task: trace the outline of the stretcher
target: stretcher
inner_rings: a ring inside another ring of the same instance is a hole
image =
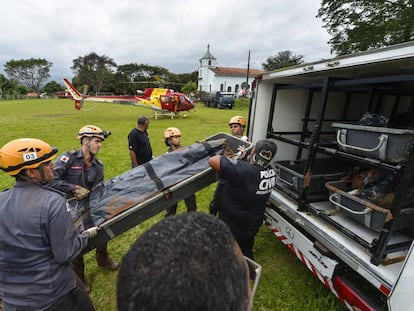
[[[252,144],[225,133],[219,133],[186,148],[162,155],[145,164],[132,169],[102,183],[90,192],[90,198],[87,202],[89,211],[88,216],[92,219],[93,225],[98,225],[100,229],[95,237],[90,240],[83,253],[91,250],[163,211],[168,207],[178,202],[217,181],[217,173],[208,166],[208,158],[216,154],[232,155],[238,151],[239,146],[243,146],[249,153]]]

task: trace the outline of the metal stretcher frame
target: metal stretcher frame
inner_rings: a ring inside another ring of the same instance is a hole
[[[210,168],[209,168],[191,177],[184,180],[169,188],[138,204],[108,220],[99,225],[100,229],[101,229],[95,237],[90,240],[87,246],[82,252],[85,253],[110,240],[150,218],[156,215],[164,210],[168,207],[184,199],[202,189],[217,181],[218,176],[216,172]]]
[[[210,167],[159,192],[154,193],[154,195],[117,215],[105,221],[99,225],[100,229],[95,237],[90,239],[87,246],[82,253],[85,253],[114,238],[126,231],[132,228],[163,211],[168,207],[184,199],[218,180],[218,174]],[[227,139],[228,146],[233,152],[237,152],[238,147],[241,145],[245,146],[247,152],[249,152],[253,146],[253,144],[233,136],[226,133],[219,133],[205,139],[205,141],[213,140],[223,138]]]

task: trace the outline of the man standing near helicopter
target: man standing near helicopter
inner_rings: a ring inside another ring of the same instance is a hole
[[[147,130],[149,126],[149,121],[147,117],[142,115],[138,117],[137,122],[137,126],[131,130],[128,136],[128,142],[130,154],[131,162],[131,166],[134,167],[144,164],[152,159],[152,149],[149,138]]]

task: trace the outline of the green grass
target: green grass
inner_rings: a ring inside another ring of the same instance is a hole
[[[40,100],[0,101],[2,116],[0,120],[0,146],[15,138],[28,137],[41,139],[58,148],[60,153],[80,146],[76,136],[78,129],[87,124],[92,124],[111,131],[112,135],[105,141],[99,157],[105,163],[105,179],[116,176],[130,168],[129,152],[127,145],[127,134],[135,126],[138,115],[144,114],[150,117],[149,133],[155,157],[167,152],[163,137],[164,129],[171,126],[178,127],[182,133],[182,145],[189,145],[220,132],[229,132],[228,121],[234,115],[241,115],[247,118],[248,110],[246,102],[238,102],[233,110],[222,110],[205,107],[201,104],[197,104],[197,112],[188,112],[186,118],[172,120],[168,118],[154,120],[150,109],[121,105],[85,103],[84,110],[76,111],[72,101],[63,99]],[[264,225],[256,238],[255,252],[256,260],[263,265],[263,273],[255,299],[254,310],[281,310],[313,310],[317,311],[336,310],[346,310],[333,295],[311,273]],[[104,270],[96,265],[93,251],[85,255],[86,275],[92,286],[91,296],[97,310],[109,311],[116,310],[116,285],[117,273]],[[164,217],[161,213],[117,237],[108,244],[110,255],[119,261],[139,235]],[[214,191],[215,185],[211,185],[197,193],[198,210],[207,212],[207,208]],[[13,186],[14,179],[0,172],[0,190]],[[178,202],[178,213],[186,211],[183,202]]]

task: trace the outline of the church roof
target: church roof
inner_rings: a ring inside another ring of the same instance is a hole
[[[216,67],[212,68],[209,68],[218,75],[235,76],[246,76],[247,74],[247,68],[239,68],[221,67]],[[264,73],[265,71],[257,69],[249,69],[249,76],[256,76]]]
[[[210,46],[208,44],[207,49],[207,51],[205,53],[200,59],[199,61],[203,60],[204,59],[216,60],[216,59],[211,53],[209,49]]]

